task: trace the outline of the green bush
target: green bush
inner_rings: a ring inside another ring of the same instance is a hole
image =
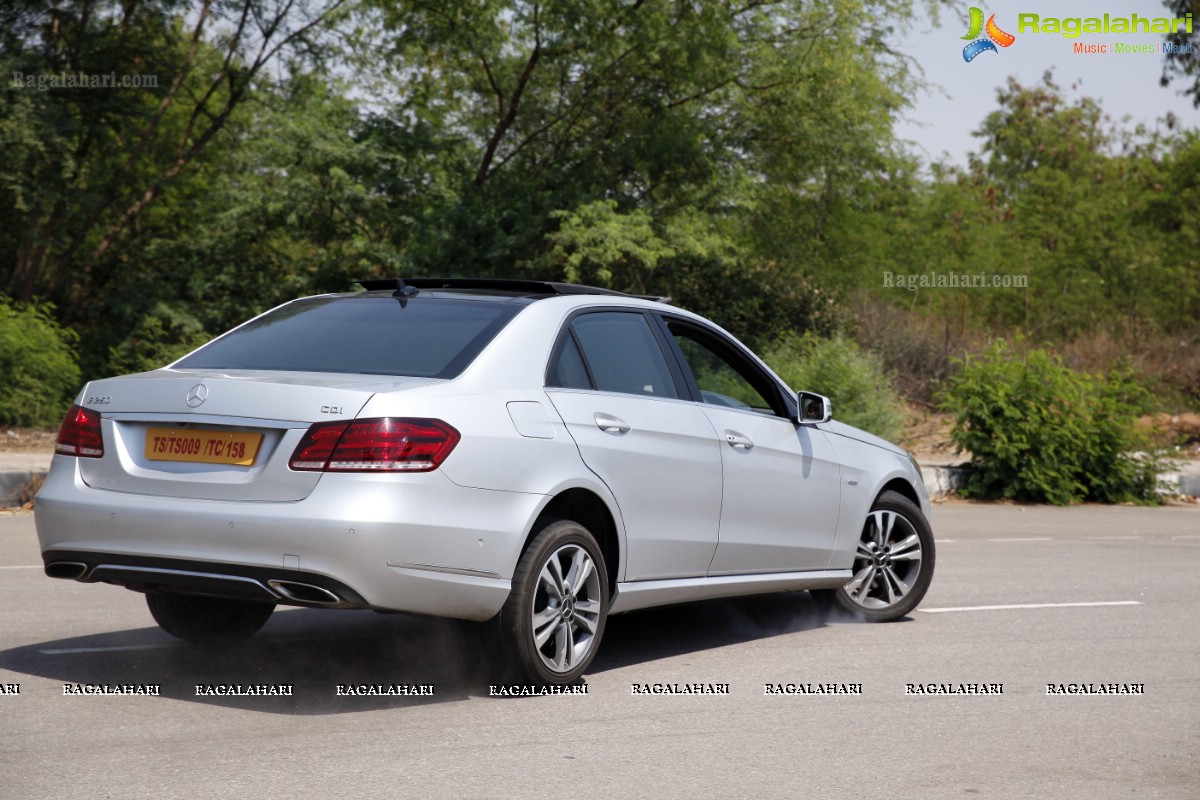
[[[22,304],[0,294],[0,387],[0,424],[29,427],[55,427],[59,424],[74,393],[80,388],[81,376],[74,348],[76,337],[72,331],[60,327],[51,315],[52,307],[45,304]]]
[[[967,451],[972,455],[967,483],[961,494],[983,498],[999,498],[1063,505],[1076,502],[1156,502],[1154,461],[1132,455],[1145,444],[1137,438],[1134,419],[1148,404],[1148,394],[1123,371],[1103,377],[1076,372],[1063,365],[1060,359],[1038,348],[1022,356],[1012,353],[1003,339],[993,344],[982,355],[958,360],[959,370],[938,398],[943,408],[957,416],[951,436],[960,452]]]
[[[129,374],[154,370],[174,361],[211,339],[203,330],[200,324],[193,316],[161,302],[146,311],[126,337],[117,345],[109,348],[107,369],[114,374]]]
[[[863,351],[851,340],[840,334],[825,339],[807,332],[803,337],[792,335],[782,338],[767,353],[765,359],[775,372],[794,389],[821,393],[831,398],[835,418],[892,441],[897,438],[904,424],[903,408],[883,368],[881,358],[875,354]]]

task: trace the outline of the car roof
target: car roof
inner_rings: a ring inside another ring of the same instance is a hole
[[[450,294],[505,298],[519,298],[530,302],[548,297],[588,295],[605,296],[616,298],[632,298],[662,302],[667,302],[670,298],[653,295],[634,295],[606,288],[560,282],[518,279],[474,278],[387,278],[358,280],[359,284],[370,293],[390,292],[395,297],[412,297],[422,293],[434,292],[438,295]]]

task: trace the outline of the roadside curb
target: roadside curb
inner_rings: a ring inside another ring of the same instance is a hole
[[[34,496],[47,474],[46,470],[33,469],[35,470],[10,470],[0,471],[0,508],[20,507],[32,501]]]
[[[922,477],[928,493],[931,498],[943,497],[964,485],[966,481],[966,469],[964,465],[919,465]]]
[[[1166,489],[1168,493],[1174,493],[1193,496],[1200,496],[1200,475],[1192,472],[1173,471],[1159,474],[1159,484]]]
[[[921,473],[930,498],[942,497],[965,485],[967,477],[967,464],[950,465],[939,464],[937,465],[920,465]],[[1189,464],[1180,470],[1160,473],[1158,478],[1160,494],[1200,496],[1200,461],[1194,464]]]

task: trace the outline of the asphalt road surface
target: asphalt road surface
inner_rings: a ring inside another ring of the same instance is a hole
[[[155,627],[140,595],[117,588],[47,579],[42,575],[31,514],[0,514],[0,690],[0,799],[279,798],[959,798],[1175,798],[1200,799],[1200,508],[1046,508],[943,504],[934,510],[938,566],[930,594],[910,619],[881,626],[820,617],[807,593],[713,602],[613,617],[583,695],[495,698],[471,627],[399,615],[290,609],[279,611],[251,642],[218,651],[179,645]],[[338,686],[433,686],[426,696],[338,696]],[[65,693],[83,685],[159,686],[159,695],[100,696]],[[226,685],[291,687],[291,696],[197,695]],[[678,684],[729,694],[636,694]],[[832,683],[834,694],[766,694],[766,685],[819,690]],[[1067,694],[1075,684],[1104,694]]]

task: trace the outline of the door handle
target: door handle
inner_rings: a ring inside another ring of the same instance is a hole
[[[754,444],[750,438],[733,430],[727,430],[724,433],[726,443],[734,449],[743,452],[747,452],[754,448]]]
[[[600,413],[594,413],[594,419],[598,427],[604,432],[618,435],[628,433],[631,429],[629,424],[617,417]]]

